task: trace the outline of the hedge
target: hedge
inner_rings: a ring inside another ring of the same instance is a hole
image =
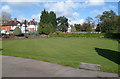
[[[100,37],[111,38],[115,38],[116,40],[116,38],[119,39],[120,39],[120,34],[118,33],[68,33],[56,32],[57,33],[52,33],[51,32],[50,37]]]

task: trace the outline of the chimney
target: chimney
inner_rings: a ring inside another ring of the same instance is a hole
[[[17,22],[17,18],[14,18],[14,22]]]

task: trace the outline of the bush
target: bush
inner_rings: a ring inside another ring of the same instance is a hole
[[[57,32],[55,33],[50,34],[51,37],[97,37],[104,36],[104,34],[102,33],[60,33],[58,34]]]
[[[48,35],[52,32],[54,31],[54,30],[51,23],[47,23],[49,24],[40,24],[40,26],[38,28],[38,33],[40,34],[44,34]]]
[[[120,39],[120,33],[105,33],[104,37],[105,36],[107,38],[111,38]]]
[[[120,34],[116,33],[60,33],[62,32],[59,33],[58,32],[50,34],[50,37],[99,37],[102,38],[100,37],[111,38],[120,39]]]
[[[16,27],[13,33],[14,35],[18,36],[22,34],[21,29],[18,27]]]

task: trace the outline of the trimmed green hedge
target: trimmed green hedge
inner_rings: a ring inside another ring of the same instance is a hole
[[[109,38],[113,38],[120,39],[120,33],[105,33],[104,37]]]
[[[52,33],[51,32],[50,37],[100,37],[111,38],[115,38],[120,39],[120,34],[114,33],[68,33],[56,32],[57,33]]]

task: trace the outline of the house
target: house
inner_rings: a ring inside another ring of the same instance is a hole
[[[70,25],[69,24],[67,32],[71,32],[71,28],[72,29]]]
[[[26,19],[26,27],[25,26],[25,24],[22,24],[21,29],[23,34],[24,32],[25,34],[25,29],[26,28],[26,31],[33,32],[37,31],[38,26],[38,22],[33,19],[32,20],[31,19],[29,23]]]
[[[15,19],[11,21],[7,21],[2,24],[1,29],[2,30],[6,30],[7,32],[15,29],[19,23],[21,25],[23,24],[19,21],[17,21],[17,18],[13,18]]]
[[[38,25],[37,21],[36,21],[34,19],[30,20],[30,22],[28,24],[27,30],[32,31],[32,32],[37,31]]]
[[[26,19],[26,28],[24,22],[21,22],[16,19],[18,18],[14,18],[14,20],[7,22],[9,21],[4,22],[1,27],[1,32],[3,30],[8,32],[13,31],[14,31],[15,28],[18,27],[21,29],[22,33],[25,33],[25,30],[30,32],[34,32],[38,30],[37,29],[38,25],[36,24],[38,24],[37,21],[33,20],[35,19],[31,20],[30,21],[29,23]]]

